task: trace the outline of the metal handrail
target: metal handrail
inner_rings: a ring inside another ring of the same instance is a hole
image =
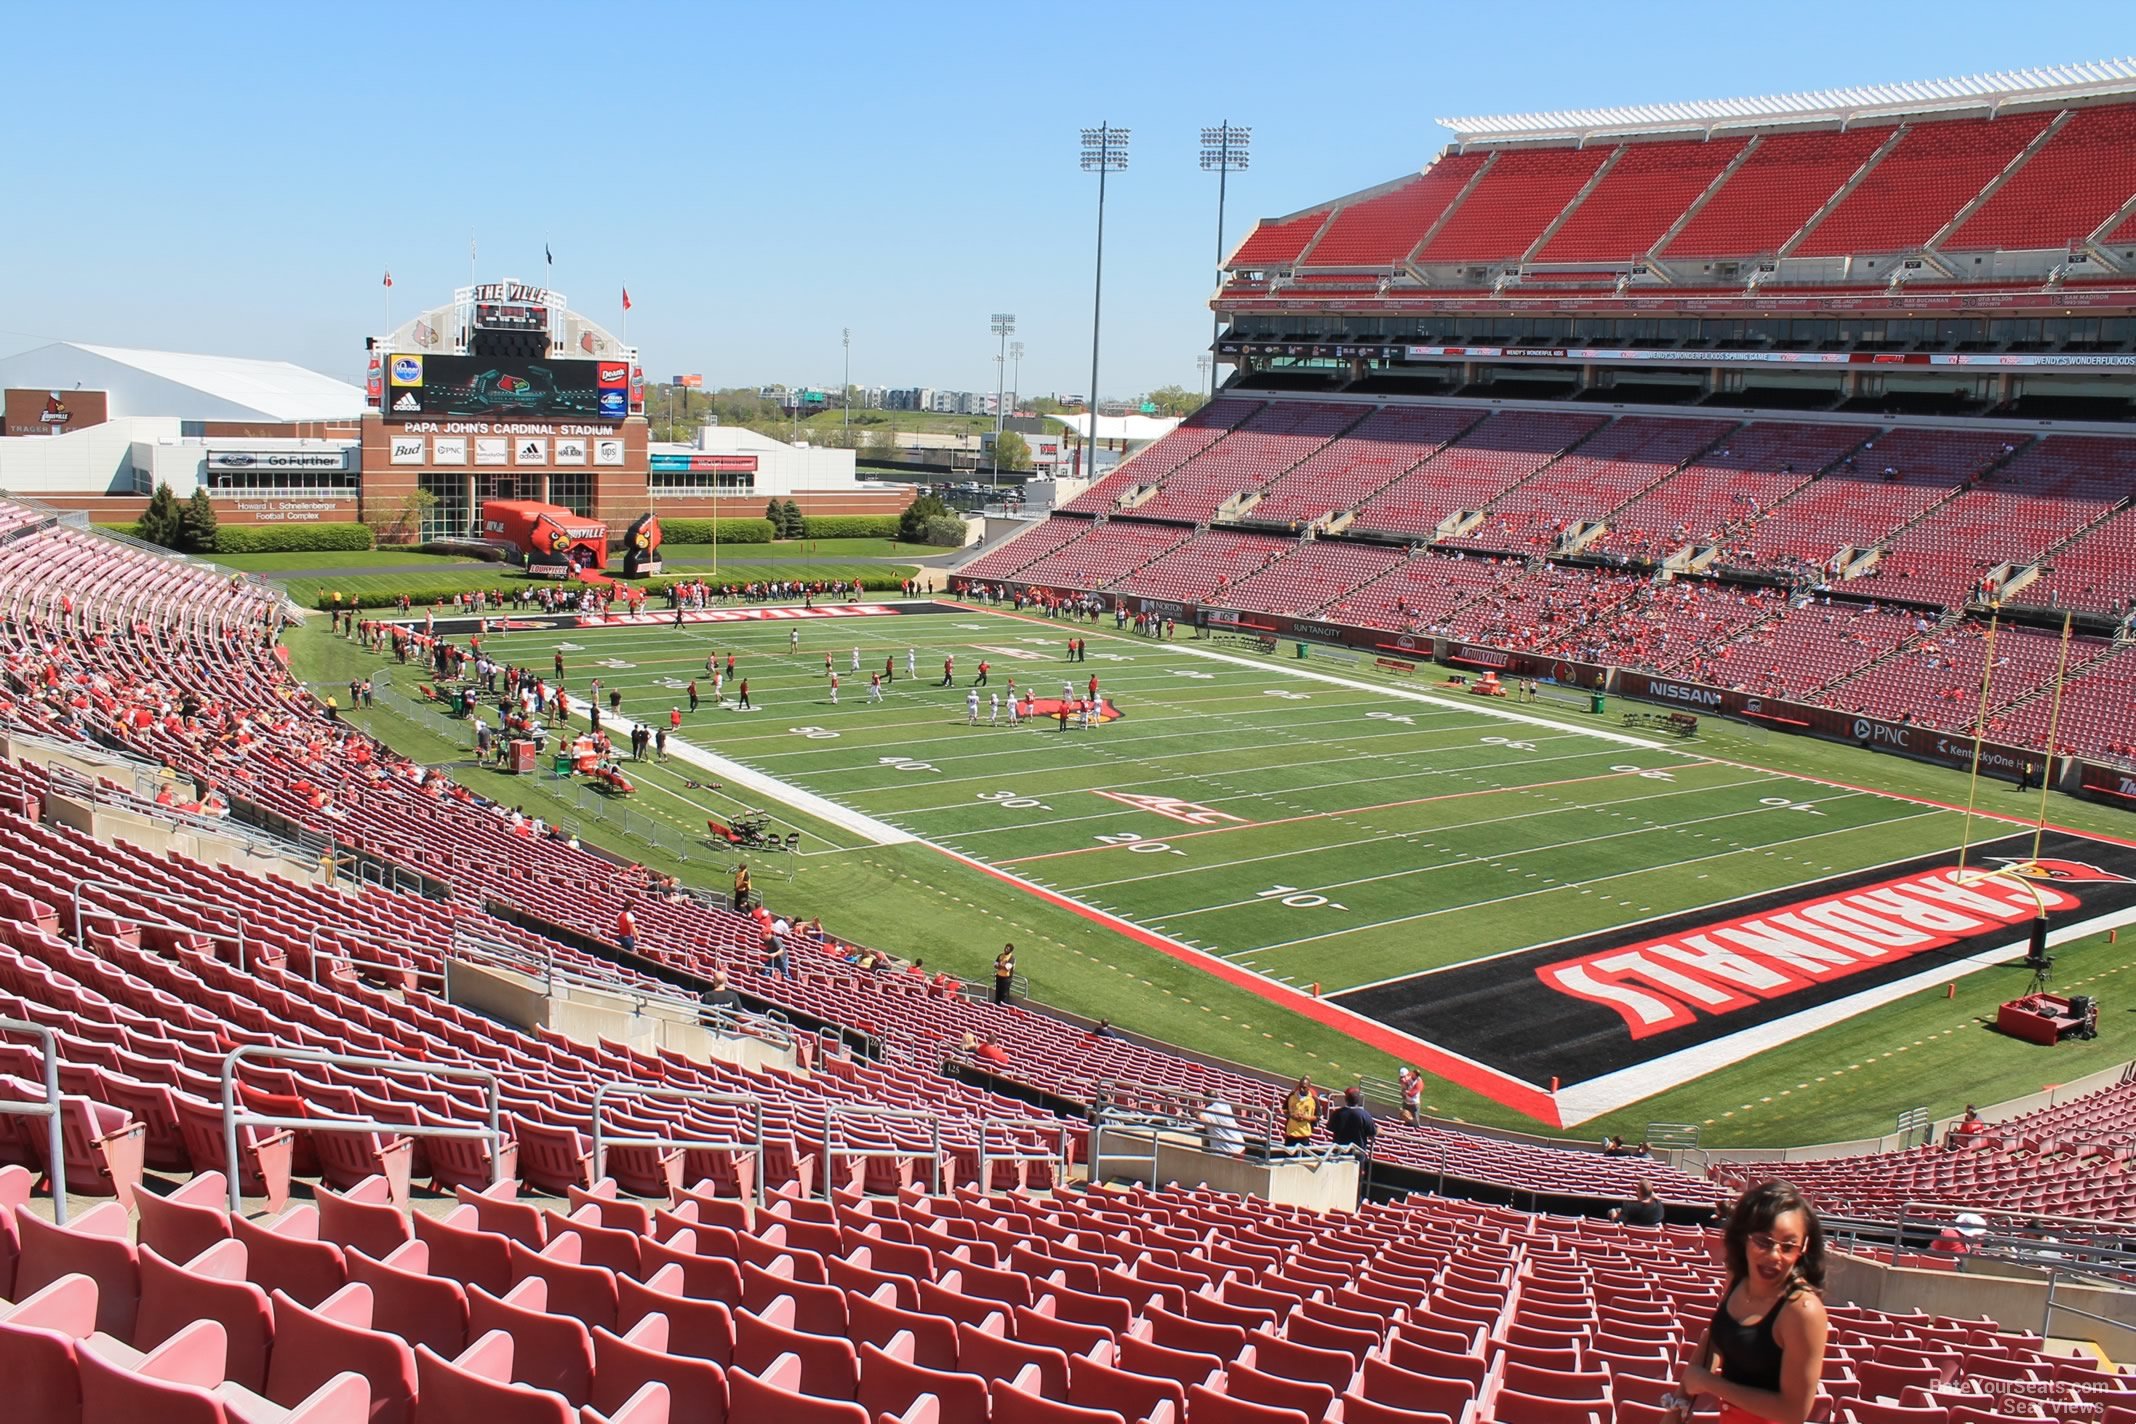
[[[156,899],[228,916],[236,921],[236,933],[199,929],[178,924],[169,919],[144,919],[105,909],[97,909],[95,913],[127,925],[177,930],[186,934],[234,941],[237,948],[237,969],[249,972],[244,913],[231,906],[184,896],[158,893]],[[74,938],[77,945],[85,944],[83,932],[84,910],[83,891],[93,889],[112,891],[137,900],[143,896],[142,888],[111,881],[90,879],[77,882],[71,887]]]
[[[849,1105],[826,1102],[823,1109],[824,1125],[824,1158],[821,1175],[824,1200],[834,1200],[831,1158],[924,1158],[929,1163],[930,1179],[929,1195],[942,1194],[942,1120],[940,1114],[914,1109]],[[853,1121],[916,1122],[925,1125],[930,1144],[926,1152],[902,1147],[872,1148],[847,1145],[841,1148],[834,1140],[836,1123]]]
[[[45,1100],[39,1104],[0,1099],[0,1115],[43,1116],[48,1122],[49,1179],[53,1200],[55,1225],[65,1226],[67,1217],[66,1172],[62,1120],[62,1096],[59,1083],[57,1041],[55,1031],[43,1025],[0,1016],[0,1033],[34,1034],[41,1040],[44,1069]]]
[[[1049,1124],[1027,1119],[1005,1118],[982,1118],[979,1125],[978,1144],[978,1184],[981,1191],[991,1191],[991,1166],[996,1162],[1047,1162],[1053,1165],[1056,1189],[1066,1182],[1069,1163],[1069,1133],[1067,1121],[1061,1120]],[[988,1143],[989,1131],[995,1128],[1010,1131],[1050,1134],[1057,1138],[1058,1144],[1052,1151],[1009,1143],[1004,1151],[990,1151]]]
[[[314,924],[309,931],[308,944],[312,983],[322,985],[321,964],[343,963],[353,968],[373,968],[381,971],[440,981],[442,987],[443,974],[389,961],[360,959],[348,951],[321,947],[322,926]],[[380,936],[325,926],[325,933],[337,941],[356,941],[372,945],[395,947],[394,943]]]
[[[265,1045],[243,1045],[224,1056],[220,1077],[220,1102],[223,1119],[229,1202],[233,1215],[241,1210],[238,1132],[242,1125],[294,1131],[373,1132],[394,1136],[486,1141],[490,1144],[492,1184],[502,1179],[505,1136],[501,1128],[501,1102],[498,1075],[486,1069]],[[286,1118],[254,1113],[236,1104],[236,1070],[240,1062],[270,1059],[388,1072],[417,1078],[454,1078],[477,1081],[485,1087],[487,1128],[462,1128],[396,1123],[366,1118]]]
[[[753,1157],[752,1192],[755,1207],[763,1207],[765,1194],[765,1112],[762,1097],[711,1090],[631,1083],[608,1083],[595,1088],[592,1112],[592,1154],[595,1180],[605,1176],[605,1154],[609,1147],[646,1147],[750,1153]],[[603,1103],[609,1097],[661,1098],[749,1108],[753,1122],[753,1140],[735,1141],[689,1137],[649,1137],[611,1138],[603,1131]]]

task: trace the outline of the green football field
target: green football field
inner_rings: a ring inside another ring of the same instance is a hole
[[[933,925],[954,968],[976,974],[998,926],[1020,921],[1089,963],[1050,969],[1026,956],[1037,996],[1203,1052],[1286,1068],[1305,1055],[1346,1072],[1387,1073],[1412,1052],[1376,1032],[1388,1004],[1428,1014],[1444,970],[1474,979],[1464,1003],[1520,1025],[1536,990],[1524,967],[1491,981],[1487,967],[1518,952],[1705,910],[2010,835],[2013,826],[1965,822],[1959,775],[1713,723],[1688,743],[1623,726],[1619,707],[1472,697],[1429,666],[1407,676],[1315,648],[1302,659],[1223,640],[1157,643],[1114,628],[963,609],[901,616],[494,632],[488,653],[547,675],[561,649],[573,693],[621,691],[623,715],[663,724],[680,708],[681,739],[667,764],[633,767],[633,809],[685,834],[755,808],[802,835],[793,893],[834,932],[906,949]],[[2019,988],[1998,968],[1888,1001],[1689,1077],[1678,1062],[1618,1076],[1596,1123],[1700,1122],[1756,1140],[1819,1140],[1885,1130],[1898,1108],[2034,1091],[2044,1068],[2026,1047],[1977,1030],[1981,1014]],[[1441,1074],[1452,1113],[1513,1124],[1535,1115],[1466,1065],[1467,1028],[1457,1024]],[[1014,727],[993,694],[1082,692],[1094,674],[1116,718],[1063,731],[1052,717]],[[2120,1030],[2055,1050],[2057,1075],[2068,1078],[2128,1055]],[[2102,936],[2064,949],[2065,971],[2109,980],[2126,961]],[[754,707],[714,698],[705,662],[732,653]],[[716,885],[730,857],[702,848],[683,873]],[[2115,819],[2057,796],[2056,818],[2111,829]],[[1982,793],[2003,816],[2030,815],[2035,806],[2000,787]],[[888,659],[895,675],[877,704],[867,685]],[[1068,637],[1088,639],[1088,661],[1068,662]],[[1532,1041],[1507,1060],[1548,1061]],[[825,654],[842,683],[832,703]]]

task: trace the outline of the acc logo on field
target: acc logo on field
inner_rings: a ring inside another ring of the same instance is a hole
[[[416,355],[395,355],[390,363],[390,383],[396,387],[419,386],[424,383],[422,356]]]

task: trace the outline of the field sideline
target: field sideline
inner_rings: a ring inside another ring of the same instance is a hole
[[[647,626],[492,636],[492,654],[541,669],[561,641],[578,691],[596,674],[624,696],[624,714],[664,713],[694,674],[707,706],[684,719],[684,737],[722,759],[1075,903],[1285,984],[1331,997],[1400,983],[1447,968],[1955,846],[1963,819],[1954,811],[1853,786],[1812,784],[1693,747],[1660,746],[1587,719],[1372,683],[1300,664],[977,610],[802,626],[799,654],[787,651],[790,625]],[[991,664],[979,719],[1011,679],[1050,698],[1095,673],[1124,716],[1091,731],[966,725],[966,696],[982,657]],[[736,651],[757,711],[712,708],[702,657]],[[865,681],[889,657],[895,676],[881,706],[868,703]],[[1088,637],[1090,660],[1069,667],[1064,641]],[[833,705],[822,658],[829,651],[842,686]],[[939,687],[943,655],[958,659],[953,687]]]

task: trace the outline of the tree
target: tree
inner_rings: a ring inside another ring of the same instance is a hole
[[[774,537],[784,537],[784,518],[780,503],[776,498],[768,501],[763,517],[772,525]]]
[[[1208,397],[1200,391],[1190,392],[1176,385],[1169,385],[1150,392],[1145,398],[1146,402],[1156,407],[1156,413],[1163,416],[1185,417],[1203,405]]]
[[[941,497],[930,492],[919,495],[901,514],[899,520],[898,537],[901,541],[917,543],[927,542],[927,528],[930,522],[937,520],[955,520],[961,526],[961,521]]]
[[[185,552],[201,554],[214,553],[217,547],[217,519],[212,500],[204,487],[197,488],[179,513],[176,546]]]
[[[137,535],[146,542],[165,547],[177,547],[180,531],[181,513],[179,504],[168,482],[159,482],[137,525]]]
[[[1029,444],[1021,433],[1011,430],[1004,430],[996,439],[994,447],[995,459],[998,469],[1008,471],[1026,471],[1032,467],[1032,459]]]
[[[884,462],[896,461],[902,458],[903,451],[895,429],[886,425],[871,432],[862,448],[863,455],[871,461]]]
[[[438,502],[438,496],[432,490],[417,487],[389,506],[385,518],[373,523],[378,543],[413,543],[420,538],[422,529]]]
[[[804,515],[797,503],[790,498],[784,503],[781,513],[781,534],[783,538],[796,539],[804,536],[806,527]]]

